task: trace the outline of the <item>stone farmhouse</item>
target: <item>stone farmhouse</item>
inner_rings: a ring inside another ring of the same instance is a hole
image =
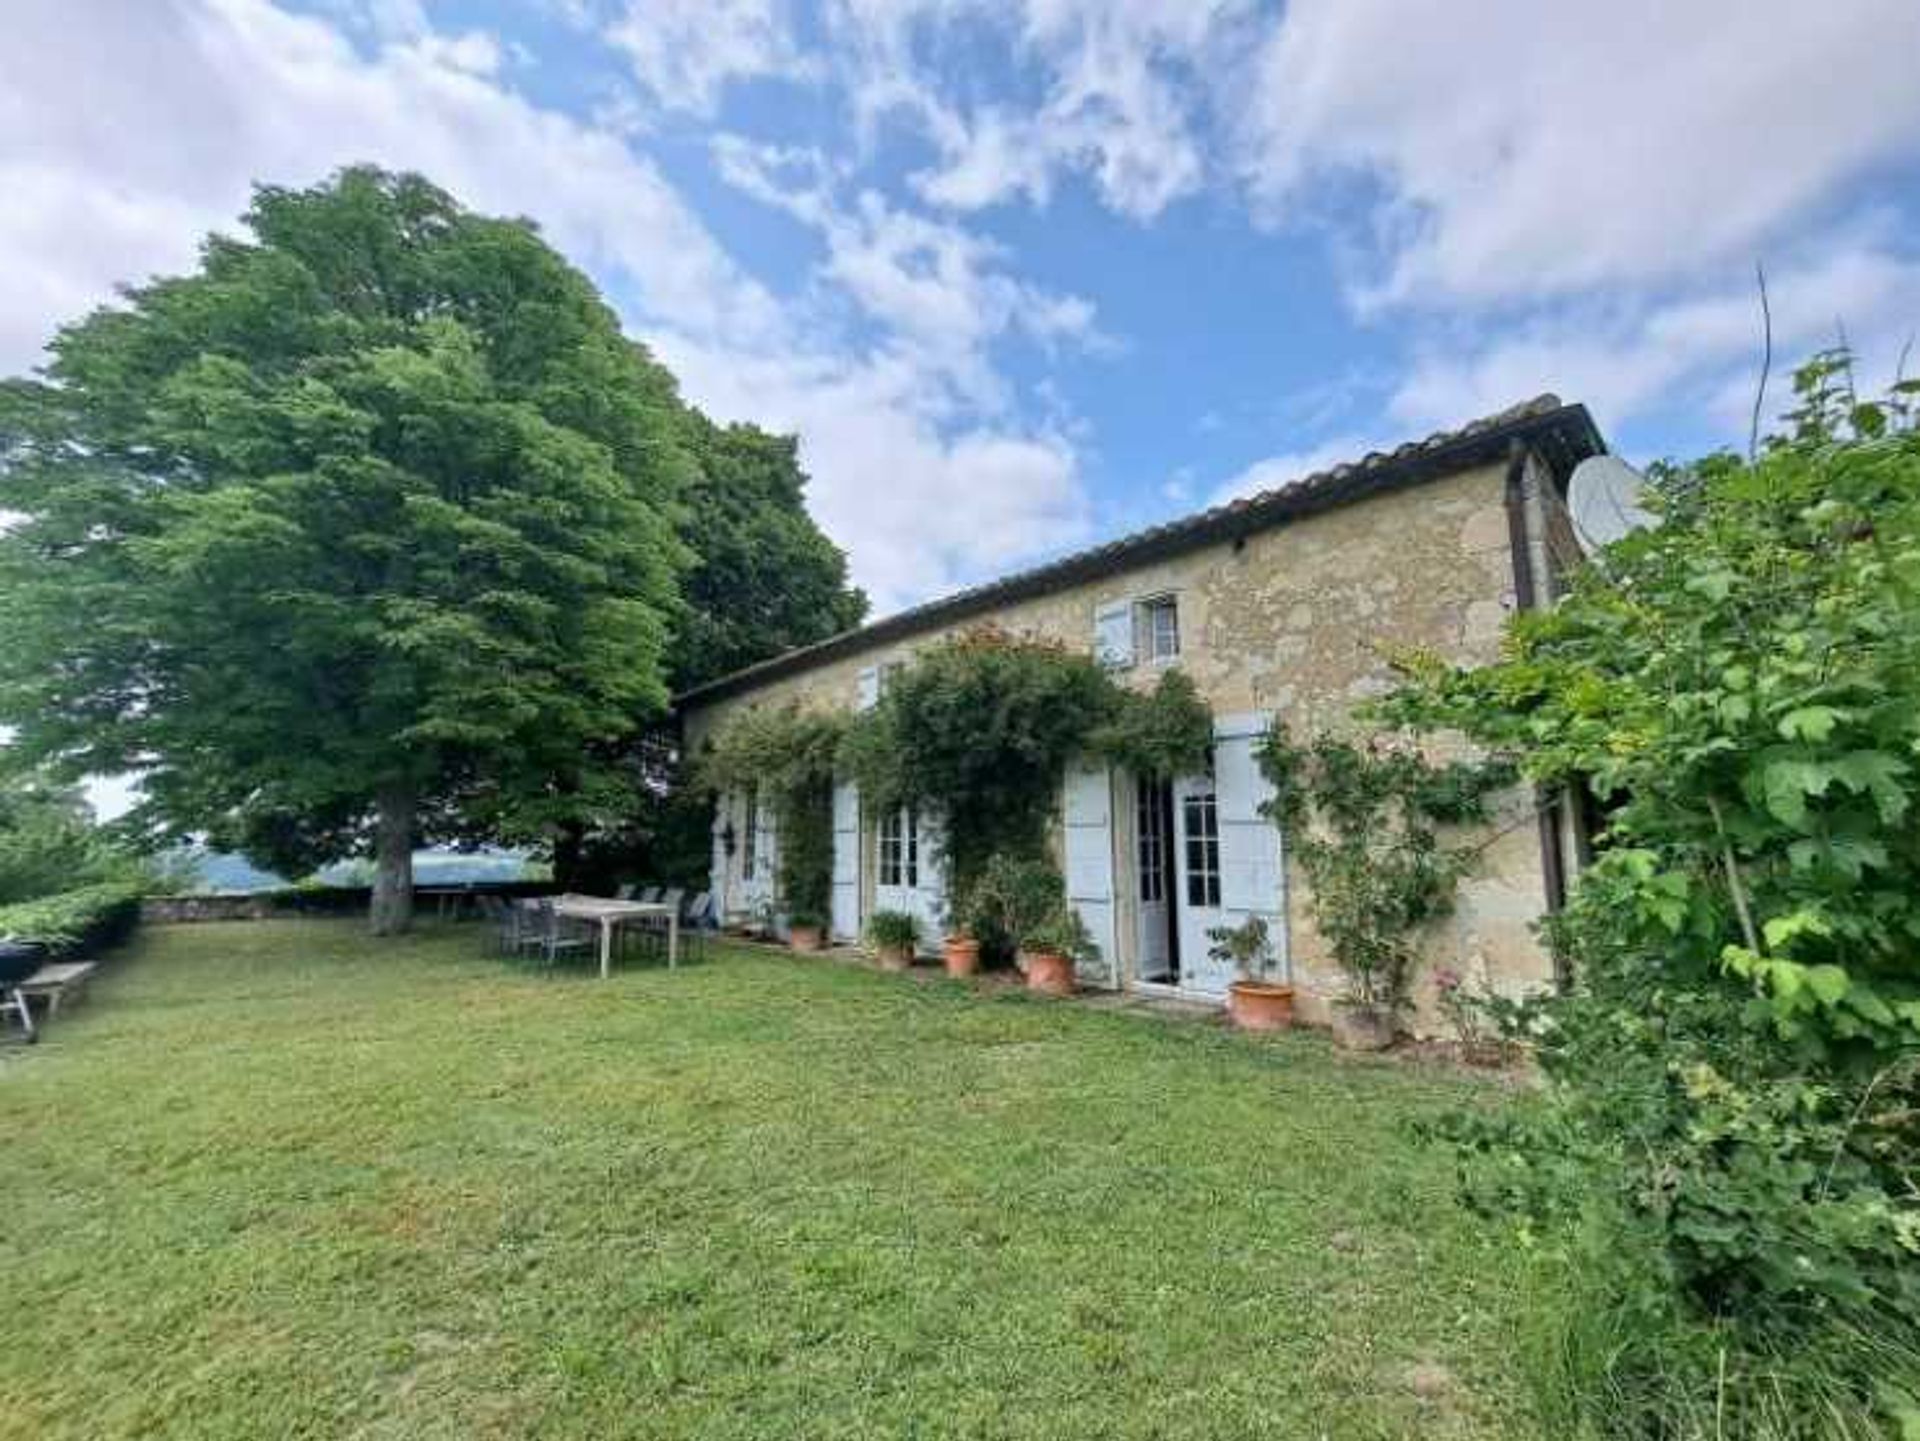
[[[1260,812],[1268,793],[1253,750],[1272,716],[1283,715],[1297,732],[1343,721],[1357,704],[1389,687],[1391,653],[1417,646],[1465,663],[1493,658],[1505,618],[1516,609],[1549,605],[1577,554],[1564,494],[1572,467],[1606,447],[1585,407],[1545,396],[1498,414],[944,598],[727,675],[677,698],[683,745],[691,752],[738,708],[769,704],[865,708],[915,650],[979,623],[1093,652],[1132,683],[1149,684],[1164,666],[1187,670],[1217,719],[1211,774],[1151,777],[1091,766],[1062,775],[1055,844],[1072,901],[1111,964],[1109,982],[1143,993],[1218,1001],[1232,975],[1208,954],[1207,929],[1264,915],[1305,1019],[1323,1018],[1342,981],[1315,935],[1284,837]],[[1481,867],[1463,885],[1455,911],[1430,937],[1428,954],[1510,992],[1549,982],[1553,970],[1533,925],[1561,900],[1585,842],[1573,805],[1516,790],[1496,809]],[[878,908],[917,912],[930,946],[938,948],[945,896],[937,818],[903,812],[873,815],[848,783],[836,788],[832,935],[853,942]],[[770,906],[778,836],[755,794],[722,796],[713,827],[712,889],[727,913]],[[1417,996],[1416,1030],[1431,1024],[1430,997]]]

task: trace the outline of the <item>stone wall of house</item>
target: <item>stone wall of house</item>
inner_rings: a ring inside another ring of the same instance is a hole
[[[988,618],[1006,630],[1092,650],[1095,610],[1109,602],[1169,593],[1177,597],[1182,651],[1179,661],[1217,715],[1271,709],[1300,731],[1349,724],[1353,706],[1390,689],[1392,654],[1419,647],[1465,663],[1492,659],[1515,598],[1503,465],[1490,465],[1326,511],[1289,524],[1005,607],[989,615],[833,659],[811,670],[690,711],[685,718],[686,741],[692,749],[744,705],[789,704],[853,709],[862,668],[897,659]],[[1463,885],[1454,915],[1433,930],[1426,955],[1511,992],[1546,983],[1552,969],[1532,930],[1545,898],[1540,842],[1531,797],[1515,791],[1498,807],[1480,870]],[[1307,1018],[1322,1019],[1341,982],[1313,928],[1303,877],[1289,866],[1287,912],[1295,978]],[[1544,471],[1528,471],[1535,545],[1545,538]],[[1129,674],[1134,683],[1151,684],[1155,668],[1137,664]],[[1430,995],[1423,982],[1418,1006],[1431,1027]]]

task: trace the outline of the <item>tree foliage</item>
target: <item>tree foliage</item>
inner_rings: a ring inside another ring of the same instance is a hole
[[[132,881],[142,873],[138,859],[98,824],[76,788],[29,777],[0,778],[0,906],[9,906],[81,887],[110,882]]]
[[[1880,1352],[1920,1360],[1920,666],[1920,446],[1906,385],[1878,404],[1854,396],[1845,355],[1803,369],[1789,429],[1751,463],[1723,454],[1668,476],[1667,523],[1608,547],[1552,612],[1515,619],[1500,663],[1468,672],[1426,664],[1396,707],[1401,716],[1459,728],[1512,754],[1543,785],[1589,785],[1608,809],[1600,853],[1553,929],[1578,983],[1533,1018],[1551,1088],[1544,1108],[1517,1125],[1467,1125],[1471,1147],[1491,1160],[1479,1195],[1579,1217],[1615,1306],[1707,1319],[1722,1328],[1717,1365],[1740,1379],[1770,1368],[1753,1357],[1827,1355],[1838,1336],[1872,1337]],[[1891,1393],[1863,1369],[1842,1379],[1851,1406],[1920,1414],[1920,1399]],[[1639,1325],[1611,1367],[1664,1375],[1664,1333]]]
[[[784,651],[815,642],[862,623],[868,605],[864,593],[848,584],[845,555],[819,530],[806,509],[797,440],[740,424],[721,427],[690,410],[686,425],[687,445],[696,465],[682,496],[680,535],[694,558],[684,580],[684,607],[672,649],[671,670],[675,690],[684,690]]]
[[[0,540],[0,584],[11,633],[0,659],[0,718],[18,728],[15,747],[68,773],[142,771],[149,822],[172,832],[202,832],[293,871],[367,847],[378,813],[392,876],[387,921],[404,923],[405,854],[417,840],[478,829],[507,838],[532,835],[623,781],[588,743],[624,735],[665,704],[669,623],[684,555],[670,507],[692,475],[672,380],[620,328],[591,286],[522,222],[474,216],[422,179],[355,168],[312,190],[258,189],[241,238],[210,237],[196,274],[151,282],[59,334],[45,379],[0,387],[0,506],[25,517]]]

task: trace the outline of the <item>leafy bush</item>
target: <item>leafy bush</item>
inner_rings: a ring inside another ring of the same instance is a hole
[[[875,911],[869,920],[867,929],[869,938],[877,947],[912,951],[917,946],[920,934],[920,923],[917,917],[908,912],[884,909]]]
[[[1509,750],[1545,786],[1589,785],[1609,809],[1600,852],[1550,932],[1577,979],[1572,994],[1540,1004],[1532,1024],[1551,1085],[1541,1104],[1509,1119],[1461,1121],[1474,1199],[1523,1211],[1533,1234],[1562,1236],[1591,1295],[1578,1325],[1634,1341],[1582,1351],[1598,1369],[1573,1387],[1612,1435],[1709,1394],[1720,1434],[1866,1434],[1895,1417],[1920,1425],[1920,1003],[1920,485],[1920,449],[1906,384],[1880,405],[1853,395],[1844,356],[1824,356],[1800,373],[1792,429],[1750,463],[1724,454],[1666,476],[1665,523],[1602,551],[1554,611],[1514,619],[1501,663],[1465,673],[1425,662],[1393,710]]]
[[[1021,948],[1029,953],[1063,956],[1079,964],[1092,963],[1101,959],[1100,951],[1077,911],[1062,900],[1044,914],[1023,933],[1020,939]]]
[[[7,906],[0,906],[0,938],[33,941],[45,947],[49,955],[55,958],[90,953],[107,948],[125,938],[138,921],[141,886],[129,881],[103,882]]]
[[[1248,916],[1239,925],[1210,928],[1206,933],[1210,941],[1209,954],[1211,958],[1232,963],[1238,980],[1259,981],[1264,977],[1274,958],[1268,924],[1262,916]]]
[[[1137,775],[1172,776],[1203,771],[1213,740],[1213,718],[1188,674],[1174,668],[1161,673],[1153,690],[1143,693],[1123,690],[1111,716],[1089,734],[1088,749]]]
[[[1001,853],[989,858],[978,877],[965,892],[961,913],[965,929],[980,941],[984,953],[1004,962],[1054,910],[1066,903],[1065,879],[1050,862]]]
[[[0,907],[112,880],[133,880],[141,874],[141,863],[93,821],[89,808],[76,790],[26,777],[0,782]]]

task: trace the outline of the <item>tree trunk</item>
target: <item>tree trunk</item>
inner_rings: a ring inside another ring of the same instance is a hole
[[[370,928],[375,935],[395,935],[410,929],[413,910],[413,881],[412,860],[415,825],[415,799],[411,791],[401,786],[382,790],[377,797],[375,856],[376,867],[370,907]]]

